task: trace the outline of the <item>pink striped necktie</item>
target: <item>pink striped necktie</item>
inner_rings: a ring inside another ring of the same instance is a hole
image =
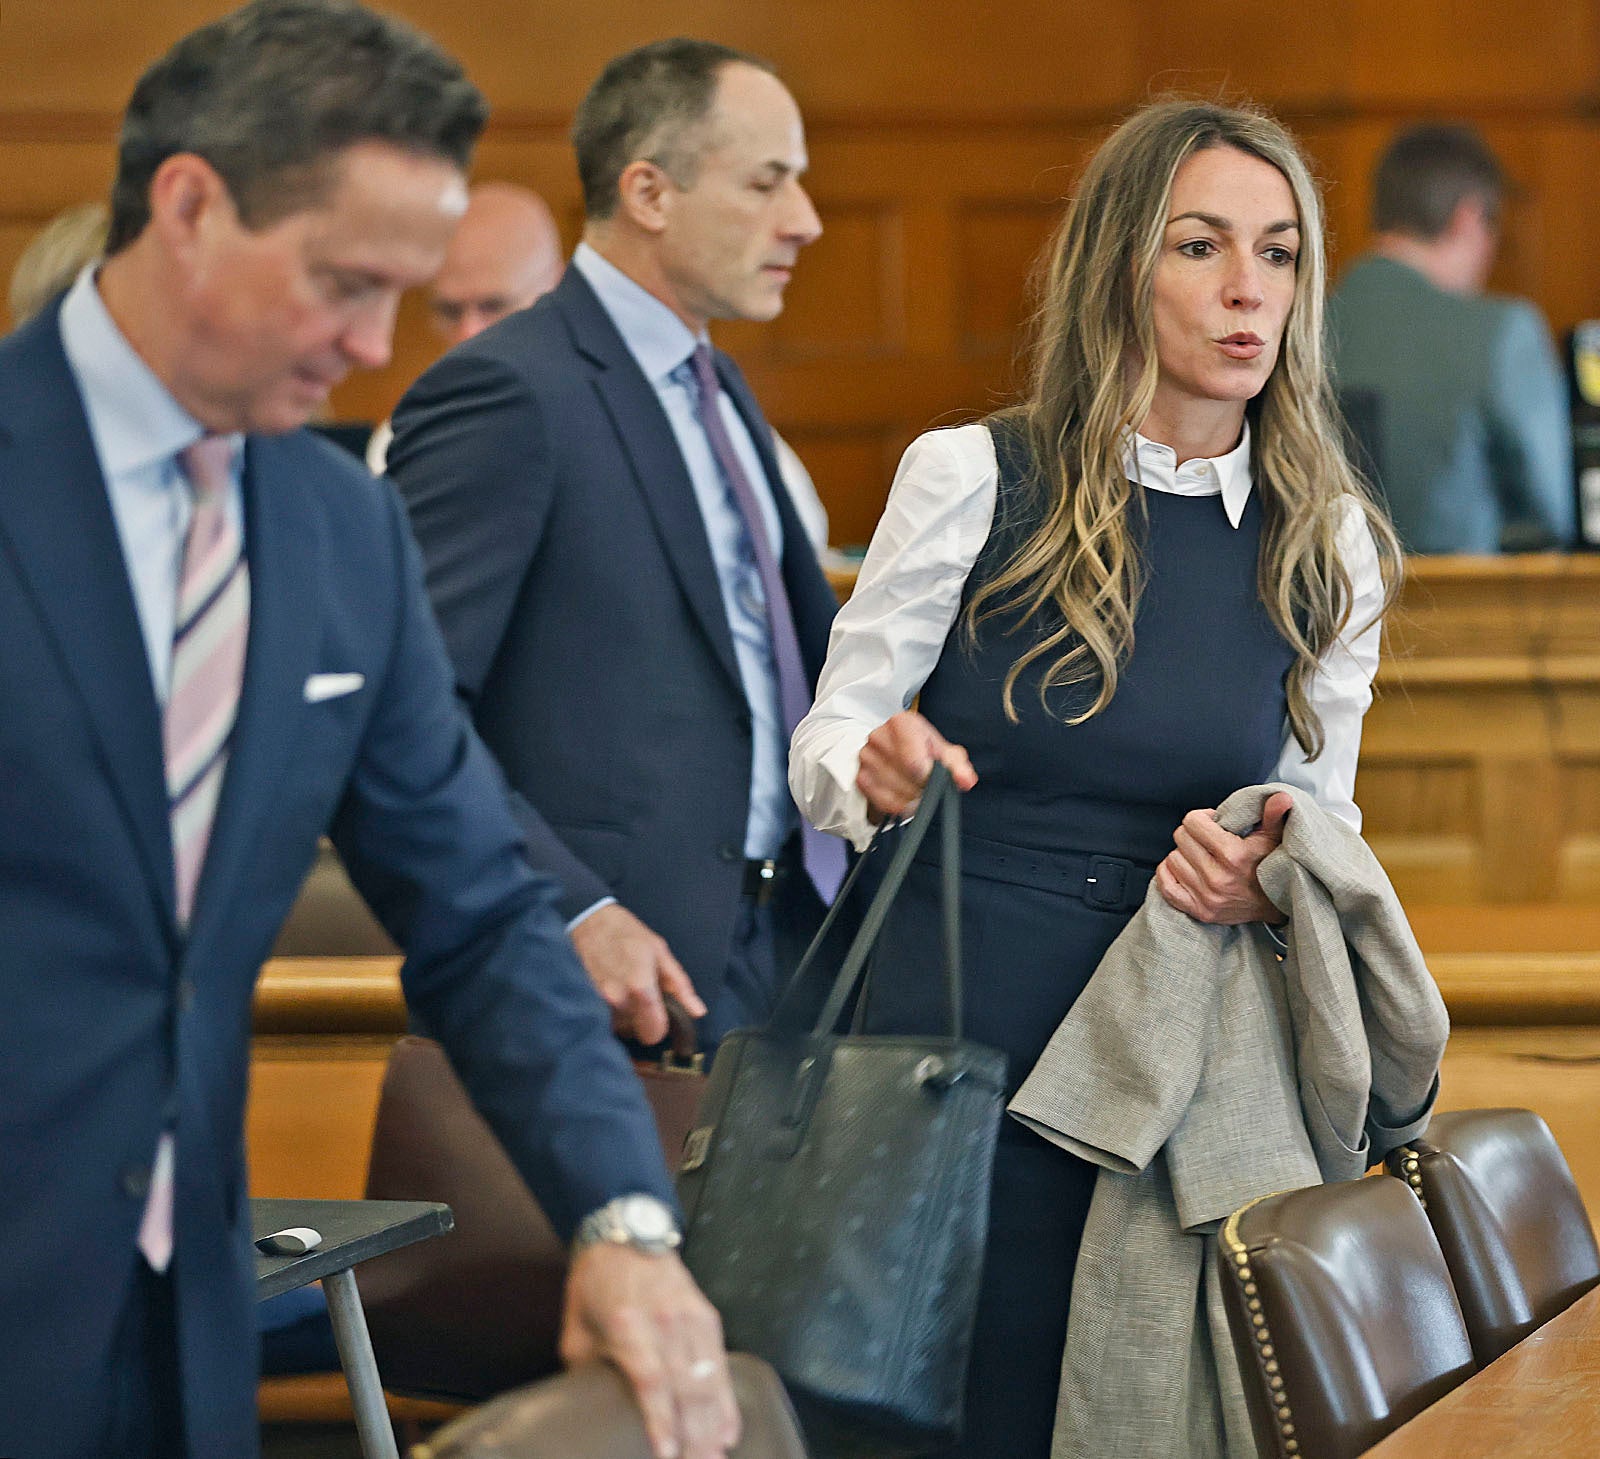
[[[248,626],[249,585],[240,532],[227,512],[233,447],[230,438],[209,435],[180,453],[179,462],[194,492],[193,512],[184,547],[175,618],[169,693],[164,720],[164,748],[176,882],[176,909],[179,922],[187,928],[214,819],[240,696]]]
[[[179,924],[187,930],[213,823],[241,690],[249,614],[249,585],[240,532],[227,513],[233,444],[227,437],[207,436],[181,452],[177,460],[194,494],[193,512],[184,545],[175,613],[169,692],[163,723],[164,751],[175,874],[176,910]],[[152,1270],[165,1271],[172,1257],[175,1137],[170,1129],[160,1135],[137,1242]]]

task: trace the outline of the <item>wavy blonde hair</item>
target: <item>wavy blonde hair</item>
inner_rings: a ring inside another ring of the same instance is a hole
[[[1147,105],[1119,126],[1093,157],[1048,250],[1032,329],[1027,388],[1021,404],[1000,415],[1022,430],[1035,466],[1027,486],[1035,526],[994,576],[972,595],[964,618],[969,637],[986,617],[1015,614],[1014,633],[1053,607],[1064,621],[1026,648],[1009,668],[1003,687],[1005,713],[1016,722],[1015,689],[1021,672],[1040,658],[1048,660],[1038,693],[1047,710],[1050,690],[1098,684],[1092,704],[1064,721],[1079,724],[1108,706],[1132,647],[1144,571],[1133,514],[1144,506],[1124,470],[1125,444],[1152,406],[1159,374],[1152,301],[1175,173],[1199,150],[1227,145],[1268,162],[1285,177],[1296,201],[1301,237],[1294,291],[1277,363],[1261,393],[1247,406],[1253,422],[1253,469],[1264,512],[1258,564],[1258,592],[1274,626],[1295,651],[1286,691],[1293,734],[1311,759],[1321,752],[1324,736],[1308,693],[1317,665],[1348,623],[1354,594],[1335,543],[1349,502],[1357,504],[1372,534],[1383,579],[1385,612],[1399,586],[1401,556],[1395,533],[1348,459],[1324,360],[1323,330],[1326,260],[1320,196],[1300,149],[1280,123],[1257,109],[1171,99]]]

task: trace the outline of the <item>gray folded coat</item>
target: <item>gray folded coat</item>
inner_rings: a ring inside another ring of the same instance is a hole
[[[1053,1142],[1101,1166],[1076,1267],[1052,1459],[1254,1459],[1255,1452],[1208,1238],[1232,1210],[1261,1195],[1355,1176],[1425,1128],[1438,1088],[1438,1070],[1448,1033],[1447,1013],[1388,878],[1359,833],[1292,786],[1266,785],[1237,790],[1218,810],[1222,827],[1243,835],[1258,823],[1266,797],[1280,789],[1295,797],[1281,844],[1258,869],[1263,891],[1289,918],[1284,952],[1260,924],[1226,928],[1202,924],[1168,905],[1154,884],[1009,1106],[1011,1114]]]

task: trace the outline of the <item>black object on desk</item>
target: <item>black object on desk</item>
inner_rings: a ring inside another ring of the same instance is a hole
[[[298,1257],[256,1254],[257,1298],[261,1301],[320,1279],[323,1283],[365,1459],[399,1459],[352,1267],[360,1262],[452,1230],[454,1222],[449,1206],[433,1202],[254,1198],[250,1201],[253,1241],[289,1227],[312,1227],[323,1236],[321,1244]]]

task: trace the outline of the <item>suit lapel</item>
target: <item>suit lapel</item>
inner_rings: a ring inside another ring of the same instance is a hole
[[[58,666],[81,698],[113,791],[129,824],[141,863],[170,935],[175,934],[174,879],[159,711],[149,672],[148,656],[109,499],[75,381],[64,356],[54,307],[13,338],[0,367],[0,548],[8,553],[54,644]]]
[[[293,466],[294,438],[247,438],[244,475],[245,539],[251,586],[250,622],[242,694],[217,813],[197,894],[191,946],[222,919],[249,881],[264,822],[272,816],[295,737],[295,722],[304,711],[304,680],[315,667],[318,638],[317,586],[324,565],[318,539],[307,534],[314,517],[304,500],[309,489]]]
[[[630,463],[675,577],[693,615],[732,684],[743,694],[743,686],[704,522],[675,435],[653,386],[644,376],[593,291],[576,268],[569,269],[555,295],[579,351],[596,367],[593,386]]]

